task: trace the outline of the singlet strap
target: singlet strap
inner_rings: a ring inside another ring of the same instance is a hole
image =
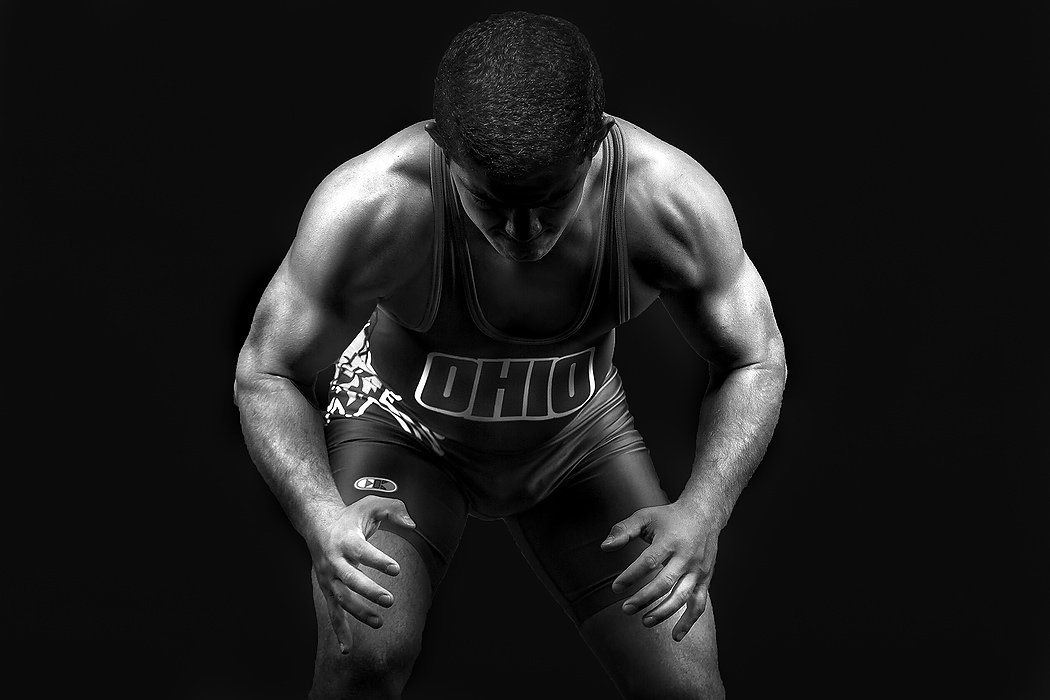
[[[625,218],[625,211],[628,167],[626,144],[618,124],[614,124],[610,131],[615,147],[611,149],[614,160],[606,170],[606,192],[611,200],[607,218],[604,224],[611,228],[612,253],[611,268],[612,275],[616,288],[614,297],[618,300],[619,323],[626,323],[631,317],[630,280]]]
[[[616,301],[618,322],[623,323],[631,318],[629,272],[625,219],[625,209],[627,174],[627,160],[624,140],[618,125],[614,124],[610,131],[610,136],[602,145],[604,160],[604,182],[602,210],[590,283],[590,294],[576,321],[563,331],[552,337],[540,338],[517,337],[504,333],[490,324],[482,313],[473,283],[473,271],[466,239],[463,233],[463,217],[457,192],[452,185],[446,161],[439,150],[439,163],[432,162],[432,178],[439,172],[442,186],[434,185],[435,198],[440,191],[444,196],[444,217],[434,216],[444,227],[443,238],[447,239],[453,263],[451,273],[463,282],[464,287],[456,292],[464,294],[467,308],[476,327],[488,336],[497,340],[522,344],[549,344],[563,341],[575,334],[587,321],[596,302],[601,279],[604,271],[609,298]],[[458,289],[459,280],[450,283]]]
[[[390,309],[379,306],[378,310],[406,329],[417,332],[427,332],[435,321],[439,309],[443,283],[444,265],[447,254],[446,249],[449,229],[445,204],[447,197],[444,187],[445,174],[442,168],[444,156],[436,144],[432,142],[430,152],[430,174],[433,214],[433,232],[431,262],[431,282],[422,318],[416,323],[407,322]]]
[[[433,215],[432,269],[430,290],[425,310],[421,321],[414,326],[397,319],[400,324],[413,331],[424,332],[430,329],[437,315],[441,298],[446,244],[449,229],[448,212],[446,205],[446,174],[444,168],[444,156],[437,144],[432,142],[430,150],[430,172]]]
[[[485,317],[480,305],[474,281],[474,271],[463,221],[464,213],[458,196],[451,184],[451,177],[446,163],[444,167],[446,181],[451,189],[446,195],[450,205],[449,231],[454,232],[450,237],[455,279],[456,293],[463,294],[468,312],[476,328],[489,337],[499,341],[524,345],[542,345],[563,342],[578,332],[588,320],[599,296],[599,288],[608,248],[604,227],[594,242],[595,255],[587,287],[588,295],[576,319],[563,331],[548,337],[525,337],[508,334],[491,324]]]

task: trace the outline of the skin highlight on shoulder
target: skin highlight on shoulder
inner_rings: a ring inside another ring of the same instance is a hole
[[[367,151],[339,165],[316,188],[305,209],[288,260],[305,269],[315,269],[329,284],[341,280],[350,286],[353,293],[378,298],[388,295],[426,263],[433,230],[433,214],[430,180],[430,140],[420,122],[404,129]]]
[[[745,256],[735,215],[726,194],[712,175],[690,155],[635,125],[618,118],[628,151],[629,173],[626,213],[629,252],[632,266],[642,282],[657,292],[669,289],[698,289],[739,268]]]

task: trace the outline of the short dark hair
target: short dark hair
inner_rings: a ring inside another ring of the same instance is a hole
[[[466,28],[455,37],[440,62],[435,83],[433,107],[437,131],[448,152],[448,156],[460,162],[464,155],[482,167],[491,178],[505,182],[574,157],[580,160],[588,156],[600,132],[605,100],[603,81],[596,58],[583,34],[570,21],[545,15],[516,11],[493,15]]]

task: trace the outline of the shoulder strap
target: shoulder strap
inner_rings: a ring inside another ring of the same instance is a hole
[[[625,209],[628,165],[626,145],[618,124],[614,124],[610,131],[613,143],[611,167],[606,169],[606,180],[607,192],[612,204],[608,209],[607,225],[611,231],[612,249],[612,267],[617,293],[620,324],[631,319],[630,282],[625,220]]]
[[[444,161],[443,151],[432,141],[430,152],[430,171],[433,217],[433,247],[431,284],[425,312],[419,324],[410,330],[424,332],[428,330],[436,317],[440,302],[445,253],[445,244],[448,228],[446,200]]]

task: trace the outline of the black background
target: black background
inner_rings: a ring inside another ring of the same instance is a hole
[[[21,652],[49,668],[34,678],[48,686],[62,677],[106,694],[178,699],[303,697],[311,674],[314,633],[305,549],[247,457],[230,397],[234,360],[259,294],[289,244],[306,199],[329,170],[408,124],[428,117],[433,70],[455,32],[490,13],[518,7],[565,16],[587,34],[604,70],[609,109],[691,154],[714,174],[733,201],[748,250],[767,282],[786,342],[791,372],[780,424],[766,459],[722,535],[714,587],[722,674],[732,698],[989,697],[1025,700],[1048,696],[1050,657],[1046,589],[1045,371],[1041,271],[1048,225],[1045,11],[887,3],[739,3],[681,13],[670,4],[465,4],[412,9],[391,3],[96,3],[5,3],[0,5],[7,321],[19,442],[31,447],[13,472],[12,500],[28,508],[12,531],[15,578],[41,597],[26,607],[34,635]],[[472,522],[431,613],[423,652],[405,698],[614,697],[609,682],[497,523]],[[621,330],[617,358],[636,417],[672,497],[687,477],[703,371],[657,306]]]

